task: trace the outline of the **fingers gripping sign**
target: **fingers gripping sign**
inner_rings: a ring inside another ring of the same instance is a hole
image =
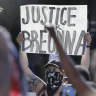
[[[16,40],[17,41],[20,46],[23,41],[24,39],[22,32],[20,32],[17,37]]]
[[[88,33],[85,33],[84,39],[86,42],[88,47],[89,45],[90,47],[91,40],[92,42],[91,36],[89,32],[87,32]]]

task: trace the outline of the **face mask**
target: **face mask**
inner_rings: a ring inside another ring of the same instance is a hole
[[[47,92],[49,95],[47,96],[53,96],[53,95],[61,85],[62,83],[63,75],[59,74],[61,73],[55,70],[57,69],[48,69],[47,71],[46,69],[45,76],[47,84]]]

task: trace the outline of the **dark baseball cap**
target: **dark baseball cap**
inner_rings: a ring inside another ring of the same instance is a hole
[[[61,61],[53,60],[51,61],[50,61],[43,67],[47,68],[48,66],[52,65],[58,68],[63,71],[64,71],[62,68],[62,66],[60,62]]]

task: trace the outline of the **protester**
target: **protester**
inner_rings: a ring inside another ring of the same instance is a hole
[[[59,53],[60,58],[62,65],[63,68],[65,72],[69,79],[69,83],[70,81],[71,85],[72,83],[77,92],[79,96],[95,96],[96,95],[96,91],[91,87],[90,87],[87,85],[85,80],[81,77],[80,73],[78,73],[74,66],[74,64],[75,64],[69,56],[67,56],[63,50],[63,49],[60,44],[56,36],[55,32],[54,27],[47,27],[49,26],[46,27],[50,34],[53,38],[56,45],[57,49]]]
[[[72,88],[72,84],[66,84],[69,82],[66,80],[66,76],[64,70],[62,68],[60,61],[56,60],[56,57],[55,59],[48,62],[45,66],[45,76],[47,87],[46,86],[45,90],[41,90],[41,94],[40,92],[39,96],[68,96],[66,95],[71,96],[75,96],[75,91],[73,87]],[[50,54],[49,58],[51,56]],[[66,88],[63,87],[67,86],[66,87]]]
[[[18,56],[19,58],[18,53],[16,49],[11,40],[11,37],[8,31],[2,26],[0,26],[0,44],[2,44],[2,46],[0,46],[0,96],[16,96],[20,95],[23,96],[27,95],[25,93],[24,87],[25,88],[23,83],[24,81],[22,69],[19,63]]]
[[[0,46],[0,95],[3,96],[9,96],[10,87],[11,81],[10,83],[11,79],[11,70],[9,57],[9,53],[10,53],[7,45],[6,40],[2,33],[1,32],[2,31],[0,26],[0,43],[2,46]]]

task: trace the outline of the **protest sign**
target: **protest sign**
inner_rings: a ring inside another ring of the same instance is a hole
[[[55,26],[56,34],[61,43],[63,48],[69,56],[70,55],[82,55],[83,51],[84,51],[83,47],[84,43],[83,38],[86,31],[87,33],[87,6],[85,5],[34,5],[34,4],[29,5],[31,4],[27,5],[23,5],[20,7],[21,31],[24,35],[24,40],[22,44],[22,52],[31,53],[49,54],[53,54],[57,53],[57,51],[53,40],[50,36],[48,32],[45,28],[44,25],[53,25]]]

